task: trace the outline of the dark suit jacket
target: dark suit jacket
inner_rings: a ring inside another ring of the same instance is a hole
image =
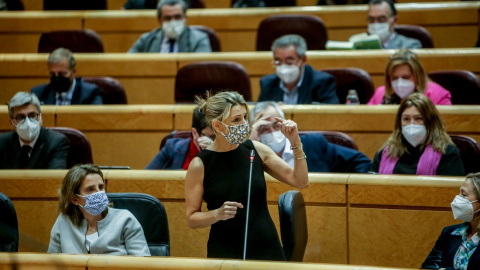
[[[309,64],[305,65],[303,81],[300,87],[297,104],[312,104],[312,102],[316,102],[328,104],[338,104],[339,102],[336,92],[336,87],[335,78],[327,73],[314,70]],[[261,92],[257,102],[266,101],[283,101],[283,97],[284,93],[280,87],[280,78],[275,74],[271,74],[262,77],[260,80]]]
[[[209,38],[206,34],[198,30],[186,27],[182,34],[178,38],[178,48],[179,52],[212,52]],[[141,36],[129,50],[128,53],[141,53],[145,52],[154,53],[159,53],[161,49],[161,45],[163,40],[163,32],[162,28],[158,28],[150,32],[142,34]]]
[[[303,149],[307,158],[308,172],[343,172],[364,173],[369,170],[372,163],[370,159],[362,153],[356,150],[338,145],[329,143],[321,133],[309,133],[307,134],[301,134],[300,137],[303,145]]]
[[[77,104],[90,104],[99,105],[103,104],[102,96],[103,94],[102,90],[96,85],[85,82],[80,78],[76,78],[76,85],[73,94],[71,102],[72,105]],[[36,94],[40,101],[45,105],[56,105],[56,91],[52,88],[50,84],[45,84],[33,87],[30,92]]]
[[[454,270],[453,263],[454,257],[458,249],[462,242],[462,237],[458,235],[451,235],[452,232],[463,224],[457,224],[451,226],[445,227],[442,232],[435,244],[432,250],[422,265],[421,269],[432,269],[445,268],[449,270]],[[475,270],[480,269],[480,247],[478,247],[473,253],[469,260],[467,270]],[[470,225],[469,223],[466,224]]]
[[[31,153],[28,169],[66,169],[67,163],[67,158],[69,146],[69,141],[67,137],[58,132],[42,127],[38,138]],[[16,132],[8,132],[0,135],[0,169],[21,169],[20,160],[20,154],[21,148],[18,136]]]
[[[171,138],[166,141],[165,145],[145,169],[157,170],[166,169],[181,170],[186,157],[191,139],[189,138]]]

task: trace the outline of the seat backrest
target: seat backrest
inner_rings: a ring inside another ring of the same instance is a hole
[[[67,170],[77,164],[82,164],[93,163],[93,160],[91,146],[86,136],[80,131],[72,128],[64,127],[52,127],[48,129],[50,129],[61,133],[65,135],[69,139],[70,143],[70,147],[68,152],[67,163]]]
[[[190,0],[190,8],[195,9],[201,8],[205,8],[205,4],[203,0]]]
[[[398,33],[402,35],[407,37],[416,39],[420,41],[422,45],[423,48],[434,48],[434,45],[433,40],[429,31],[423,27],[416,25],[399,24],[394,26],[394,30]]]
[[[101,89],[103,93],[102,97],[103,101],[103,104],[128,104],[126,94],[124,88],[119,81],[113,78],[109,77],[83,77],[84,82],[92,83],[96,85]]]
[[[459,135],[450,135],[452,140],[459,150],[462,160],[466,174],[480,172],[480,146],[474,139],[467,136]]]
[[[307,223],[305,205],[302,193],[295,190],[290,190],[280,195],[278,203],[281,235],[285,257],[287,261],[295,261],[302,262],[308,238]]]
[[[344,133],[336,131],[299,131],[300,135],[304,134],[313,133],[321,133],[329,143],[331,143],[350,148],[358,151],[358,147],[354,140],[351,137]]]
[[[4,194],[0,192],[0,252],[17,252],[19,243],[19,235],[17,217],[16,212],[14,206],[9,198]]]
[[[264,3],[266,8],[267,7],[278,7],[291,6],[295,6],[297,5],[296,0],[262,0]],[[233,7],[234,5],[238,0],[232,0],[230,6]],[[247,1],[246,1],[244,2],[249,2]]]
[[[469,71],[465,70],[445,70],[443,71],[437,71],[429,72],[428,75],[431,80],[437,83],[446,89],[450,91],[452,98],[451,97],[452,104],[456,105],[467,104],[480,104],[480,81],[478,77],[473,73]]]
[[[82,30],[62,30],[43,33],[40,38],[38,46],[38,53],[50,53],[56,49],[61,47],[66,48],[75,53],[103,53],[104,51],[103,44],[99,35],[95,31],[87,29]]]
[[[191,130],[187,130],[189,131],[174,131],[168,135],[164,137],[161,141],[159,149],[160,151],[165,145],[167,140],[173,138],[190,138],[191,134]]]
[[[168,221],[167,214],[163,205],[160,201],[151,195],[139,193],[107,193],[110,202],[112,202],[114,208],[129,210],[136,218],[142,226],[149,249],[152,256],[170,256],[170,245]]]
[[[46,10],[107,10],[107,0],[43,0],[43,9]]]
[[[333,69],[323,69],[322,71],[326,72],[335,77],[336,83],[336,92],[339,99],[339,104],[345,104],[349,89],[354,89],[356,90],[361,104],[366,104],[370,99],[373,96],[374,90],[375,92],[373,82],[371,76],[367,72],[362,69],[356,68],[337,68]]]
[[[204,95],[208,89],[214,93],[226,90],[231,90],[236,91],[243,95],[243,96],[246,101],[251,101],[251,93],[250,80],[246,70],[240,63],[226,61],[222,62],[211,61],[213,62],[198,62],[189,64],[184,66],[179,69],[176,75],[175,86],[175,99],[176,103],[193,103],[196,95]]]
[[[212,51],[213,52],[219,52],[221,51],[221,47],[219,38],[215,31],[211,28],[206,26],[198,25],[192,25],[189,27],[203,32],[207,34],[209,39]]]
[[[295,34],[303,37],[306,41],[308,50],[325,50],[325,45],[328,38],[326,27],[323,22],[319,17],[311,15],[273,15],[266,18],[261,21],[257,31],[257,36],[256,51],[270,51],[274,40],[284,35],[291,34]]]

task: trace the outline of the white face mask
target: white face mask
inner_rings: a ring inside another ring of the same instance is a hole
[[[185,28],[185,19],[181,19],[183,20],[173,20],[165,22],[162,23],[162,28],[166,36],[171,39],[176,39],[181,35]]]
[[[427,132],[426,129],[427,128],[423,125],[411,124],[402,127],[402,134],[407,141],[414,147],[418,146],[420,144],[425,140]]]
[[[391,82],[392,87],[396,94],[402,99],[404,99],[414,92],[415,88],[415,83],[410,80],[400,78],[396,80]]]
[[[282,81],[286,84],[292,83],[293,82],[299,78],[300,74],[300,67],[296,65],[289,65],[283,64],[281,65],[276,67],[276,73]]]
[[[480,210],[474,211],[472,203],[477,202],[477,201],[470,202],[469,200],[459,195],[457,195],[451,204],[451,206],[453,213],[455,219],[460,220],[467,222],[468,222],[472,221],[474,214]]]
[[[368,26],[368,33],[371,34],[377,34],[382,42],[383,41],[384,41],[389,37],[390,33],[390,23],[369,23]]]
[[[25,119],[16,125],[16,131],[19,137],[25,141],[29,142],[34,140],[39,134],[41,126],[40,125],[40,121],[26,117]],[[40,117],[39,120],[41,119]]]
[[[284,149],[286,141],[286,137],[284,135],[281,131],[276,131],[274,132],[260,135],[260,142],[261,142],[270,147],[275,153],[279,153]]]

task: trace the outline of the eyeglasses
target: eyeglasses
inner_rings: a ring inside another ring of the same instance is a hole
[[[390,18],[390,17],[385,16],[375,17],[369,17],[371,16],[367,17],[367,22],[370,23],[384,23],[389,22]]]
[[[182,14],[175,14],[177,15],[169,16],[168,15],[162,16],[162,20],[165,21],[177,20],[181,20],[184,19],[184,15]]]
[[[300,59],[287,59],[286,61],[274,60],[271,61],[272,65],[276,67],[282,65],[282,64],[289,65],[297,65]]]
[[[16,115],[13,119],[14,119],[18,122],[17,123],[22,121],[26,119],[27,117],[32,120],[38,120],[38,118],[40,114],[35,112],[31,112],[27,114],[29,115],[20,114]]]

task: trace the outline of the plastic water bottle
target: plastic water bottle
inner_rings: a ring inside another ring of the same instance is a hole
[[[346,105],[358,105],[360,104],[357,92],[353,89],[350,89],[346,98]]]

